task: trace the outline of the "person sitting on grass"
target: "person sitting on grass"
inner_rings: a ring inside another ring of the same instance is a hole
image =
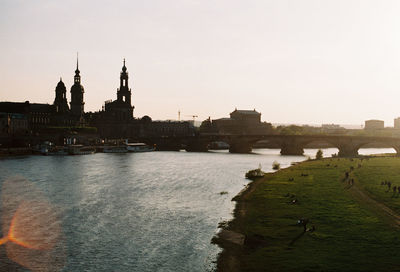
[[[307,229],[306,232],[314,232],[315,231],[315,227],[313,224],[312,227]]]
[[[303,225],[303,231],[306,232],[307,230],[307,225],[309,221],[309,219],[307,218],[302,218],[298,220],[298,224],[301,225]]]

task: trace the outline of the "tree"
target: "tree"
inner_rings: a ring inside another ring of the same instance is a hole
[[[319,160],[323,158],[323,153],[321,149],[319,149],[316,154],[316,159]]]

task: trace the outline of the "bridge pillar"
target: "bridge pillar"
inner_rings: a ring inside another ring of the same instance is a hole
[[[155,143],[157,152],[158,151],[179,151],[181,148],[181,143],[178,141],[167,141],[163,140],[165,141],[156,141]]]
[[[293,142],[289,143],[284,143],[281,147],[280,155],[303,155],[304,153],[304,151],[303,146],[297,143]]]
[[[186,150],[188,152],[206,152],[208,151],[209,143],[204,141],[198,140],[190,142],[186,145],[185,151]]]
[[[357,146],[353,144],[349,143],[350,144],[342,145],[337,146],[338,150],[339,148],[338,156],[341,157],[355,157],[359,155],[358,152],[359,146]]]
[[[232,153],[251,153],[252,151],[252,145],[249,143],[245,141],[240,141],[242,142],[233,143],[229,143],[230,147],[229,148],[229,152]]]
[[[393,145],[393,149],[394,148],[396,152],[396,156],[398,156],[399,158],[400,154],[400,145]]]

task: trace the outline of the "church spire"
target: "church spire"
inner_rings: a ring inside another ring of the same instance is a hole
[[[125,57],[123,60],[123,64],[122,71],[125,73],[127,69],[125,65]]]
[[[70,101],[71,109],[71,113],[76,116],[83,116],[84,112],[84,101],[83,97],[84,93],[84,89],[82,85],[81,84],[81,78],[79,69],[79,65],[78,52],[77,53],[77,57],[76,68],[74,78],[74,84],[71,88],[71,103]]]
[[[78,56],[78,51],[77,53],[77,61],[74,79],[74,83],[80,85],[81,80],[80,75],[79,67]]]
[[[79,68],[79,64],[78,60],[79,62],[78,53],[77,51],[77,60],[76,69],[75,73],[78,74],[80,73]]]

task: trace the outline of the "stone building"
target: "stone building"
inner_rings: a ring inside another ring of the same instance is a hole
[[[140,130],[140,123],[134,119],[133,114],[134,107],[131,101],[132,95],[131,90],[129,87],[129,77],[125,63],[125,59],[124,58],[122,70],[120,74],[120,86],[117,90],[117,99],[113,101],[111,100],[106,101],[102,111],[91,113],[93,112],[86,113],[85,117],[90,125],[97,128],[101,137],[106,138],[129,138],[137,136],[137,135]]]
[[[380,120],[366,120],[365,123],[365,129],[367,130],[371,130],[384,129],[384,121]]]
[[[132,90],[129,84],[129,75],[127,71],[126,63],[124,58],[122,70],[120,74],[120,85],[117,91],[117,99],[106,101],[102,111],[94,112],[85,113],[85,118],[91,127],[92,126],[97,128],[99,133],[102,138],[108,138],[119,139],[123,138],[130,139],[148,139],[158,137],[192,136],[195,130],[193,126],[186,122],[160,121],[153,121],[148,115],[141,118],[134,118],[133,112],[135,107],[132,103]]]
[[[116,121],[121,122],[128,122],[133,120],[133,113],[134,107],[132,104],[131,99],[132,95],[131,90],[129,87],[129,77],[125,63],[125,58],[123,64],[122,71],[120,74],[120,86],[117,90],[117,100],[111,101],[113,102],[107,101],[105,103],[105,111],[110,118]]]
[[[71,109],[68,105],[66,87],[61,78],[55,89],[55,98],[53,104],[22,102],[0,102],[0,136],[2,136],[0,143],[10,142],[6,138],[30,137],[47,134],[49,129],[54,131],[58,128],[65,129],[69,127],[83,126],[85,124],[84,117],[84,104],[83,97],[84,89],[81,83],[80,72],[78,68],[78,60],[74,78],[74,84],[71,88]]]
[[[396,118],[394,120],[394,128],[396,129],[400,129],[400,117]]]
[[[70,111],[70,115],[76,120],[78,125],[84,125],[84,89],[82,85],[81,84],[81,80],[80,73],[78,65],[78,59],[77,62],[77,66],[75,71],[74,82],[73,86],[71,88],[71,100],[70,104],[71,108]]]
[[[230,118],[222,118],[213,120],[209,119],[203,122],[200,128],[200,131],[205,132],[210,132],[224,134],[248,134],[257,135],[267,134],[271,133],[272,129],[271,123],[261,122],[261,114],[255,110],[239,110],[235,109],[234,111],[230,113]]]

